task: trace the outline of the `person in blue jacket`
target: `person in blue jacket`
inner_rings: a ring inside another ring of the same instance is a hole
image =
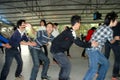
[[[1,40],[0,45],[1,47],[10,48],[11,46],[7,43],[10,41],[1,35],[0,36],[0,42]]]
[[[5,62],[1,73],[0,80],[6,80],[10,69],[11,64],[13,60],[14,57],[17,62],[17,68],[15,74],[16,79],[14,80],[23,80],[23,76],[21,75],[23,64],[22,58],[20,52],[20,50],[18,49],[20,45],[20,44],[25,45],[36,46],[36,43],[34,42],[29,42],[27,37],[25,33],[25,30],[26,24],[25,20],[21,20],[17,21],[17,28],[12,35],[9,40],[9,44],[11,45],[11,48],[6,48],[5,51],[5,55],[6,53],[5,58]]]

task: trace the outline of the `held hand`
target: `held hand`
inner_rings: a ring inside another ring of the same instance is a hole
[[[98,42],[94,41],[92,41],[91,44],[92,47],[97,47],[99,45]]]
[[[50,44],[47,43],[44,45],[48,46]]]
[[[120,36],[115,36],[114,39],[116,40],[120,40]]]
[[[7,48],[11,48],[12,47],[8,44],[3,44],[3,47]]]
[[[34,46],[37,46],[37,43],[36,42],[32,42],[33,47]]]
[[[29,45],[32,46],[36,46],[38,44],[35,42],[29,42]]]

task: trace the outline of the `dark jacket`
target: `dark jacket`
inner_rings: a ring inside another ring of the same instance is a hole
[[[118,22],[118,24],[114,27],[112,27],[113,33],[113,37],[118,36],[120,36],[120,22]],[[120,45],[120,40],[118,40],[114,43],[112,44],[114,45]]]
[[[72,28],[69,28],[67,29],[57,36],[52,42],[51,49],[49,50],[53,53],[63,52],[70,48],[70,46],[74,43],[79,46],[82,47],[86,48],[91,47],[91,43],[86,43],[81,41],[78,37],[76,39],[73,35],[72,32],[73,32]]]
[[[11,48],[16,48],[20,46],[20,42],[24,40],[24,41],[28,41],[28,39],[26,35],[24,33],[22,37],[20,33],[17,29],[13,34],[9,40],[9,44],[13,47]]]

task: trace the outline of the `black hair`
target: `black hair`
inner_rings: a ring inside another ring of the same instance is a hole
[[[101,26],[102,24],[103,23],[99,23],[98,26]]]
[[[112,12],[108,13],[105,18],[104,23],[104,24],[108,26],[110,23],[112,19],[113,23],[118,17],[117,12],[116,14],[113,10]]]
[[[46,28],[48,24],[51,24],[53,26],[55,25],[51,22],[49,22],[46,24]]]
[[[70,26],[66,26],[67,30],[69,27]]]
[[[44,26],[46,26],[46,22],[43,18],[40,22],[40,23],[43,22],[44,24]],[[41,26],[41,25],[40,24],[40,26]]]
[[[15,25],[13,28],[13,30],[14,32],[17,28]]]
[[[54,25],[58,26],[58,23],[54,23]]]
[[[76,23],[81,21],[81,17],[77,15],[75,15],[71,17],[71,25],[74,26],[75,24]]]
[[[20,25],[21,26],[23,21],[24,22],[26,21],[24,20],[20,19],[22,20],[18,20],[17,23],[17,27],[18,29]]]
[[[96,27],[92,27],[91,30],[96,30]]]

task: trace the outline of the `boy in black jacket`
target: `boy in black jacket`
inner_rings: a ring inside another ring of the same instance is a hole
[[[77,39],[75,31],[79,29],[80,25],[80,23],[81,17],[76,15],[74,16],[72,16],[71,21],[71,23],[72,27],[67,29],[64,31],[59,35],[52,41],[51,50],[50,50],[53,55],[53,56],[59,65],[61,69],[60,68],[59,76],[59,80],[70,80],[69,76],[70,74],[71,69],[71,65],[69,60],[67,56],[66,56],[64,52],[68,49],[69,49],[72,44],[74,43],[79,46],[82,47],[86,48],[89,47],[94,46],[94,47],[98,45],[95,41],[92,42],[92,46],[91,43],[87,43],[83,42],[78,38]]]

